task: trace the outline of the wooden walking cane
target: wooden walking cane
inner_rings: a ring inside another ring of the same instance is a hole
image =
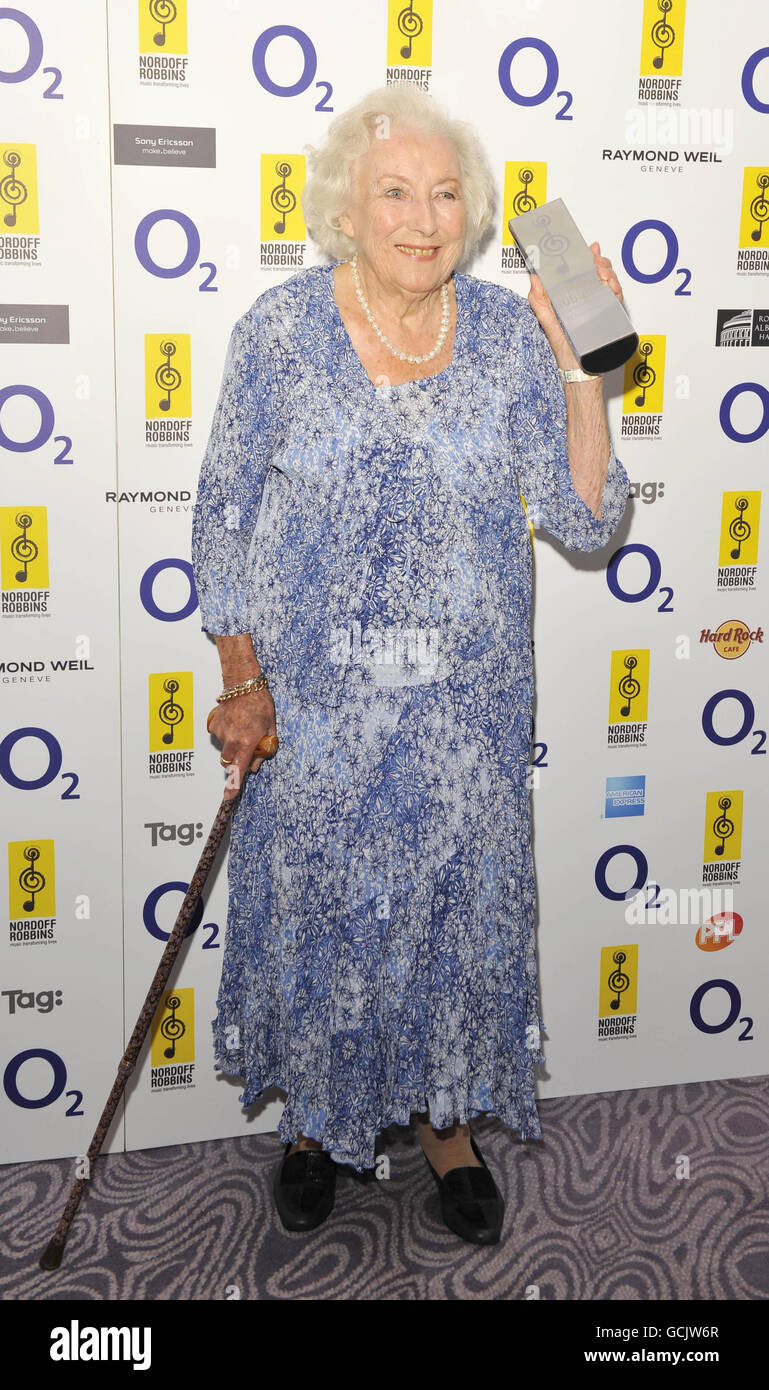
[[[91,1170],[107,1135],[119,1101],[135,1065],[155,1012],[209,874],[237,800],[237,795],[222,800],[205,845],[128,1044],[118,1068],[116,1077],[86,1155],[89,1177],[76,1178],[55,1232],[39,1261],[40,1268],[47,1271],[54,1270],[60,1266],[69,1229],[89,1179]],[[278,745],[277,735],[265,735],[255,748],[254,755],[273,757]]]

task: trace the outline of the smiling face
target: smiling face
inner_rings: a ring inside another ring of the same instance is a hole
[[[381,291],[422,294],[439,287],[450,275],[461,256],[464,243],[466,216],[454,143],[444,137],[420,131],[398,129],[386,139],[372,138],[368,151],[353,166],[353,197],[347,210],[339,219],[343,231],[355,241],[360,266],[369,285],[374,276]]]

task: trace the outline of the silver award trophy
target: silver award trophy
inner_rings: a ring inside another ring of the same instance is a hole
[[[625,363],[637,349],[639,339],[624,308],[611,289],[598,277],[592,253],[562,200],[558,198],[509,219],[508,225],[529,271],[539,275],[564,332],[586,372],[603,374]]]

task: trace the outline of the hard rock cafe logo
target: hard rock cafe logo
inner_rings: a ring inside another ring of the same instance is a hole
[[[769,200],[766,195],[769,188],[769,166],[753,166],[744,168],[739,235],[739,247],[737,255],[737,271],[766,274],[769,270]]]
[[[54,841],[37,839],[8,842],[9,881],[9,940],[11,945],[40,942],[53,942],[55,938],[56,919],[54,861]]]
[[[191,446],[191,351],[189,334],[145,334],[145,443],[149,446]]]
[[[139,82],[145,85],[154,84],[170,87],[187,85],[188,46],[187,39],[187,0],[139,0],[138,14],[139,22]]]
[[[298,154],[263,154],[261,161],[261,266],[265,269],[283,269],[287,266],[303,266],[306,242],[306,228],[300,205],[300,195],[305,183],[306,173],[305,156]]]
[[[1,507],[0,512],[0,582],[2,586],[2,614],[6,616],[45,614],[49,612],[49,578],[47,532],[47,512],[45,507]]]
[[[704,884],[719,883],[738,883],[740,877],[743,794],[741,790],[709,792],[706,797],[705,831],[702,880]]]
[[[599,996],[598,1039],[636,1037],[637,1014],[638,944],[605,947],[601,950]]]
[[[637,649],[632,651],[613,651],[611,657],[610,694],[608,734],[608,746],[645,746],[648,711],[650,649]]]
[[[747,652],[753,642],[763,643],[764,634],[761,626],[751,630],[749,625],[733,619],[721,623],[718,629],[702,628],[699,640],[700,644],[709,644],[716,653],[724,659],[731,660],[739,658]]]
[[[0,264],[39,264],[39,217],[35,144],[0,144],[0,239]]]
[[[402,0],[388,0],[387,47],[387,60],[386,79],[387,85],[405,81],[411,82],[425,91],[429,91],[432,65],[432,0],[419,0],[404,4]]]
[[[154,1091],[176,1088],[191,1088],[194,1084],[194,988],[177,988],[165,992],[156,1011],[151,1030],[151,1053],[150,1088]]]
[[[624,382],[621,427],[621,436],[627,438],[661,438],[666,340],[664,335],[646,335],[640,338],[637,350],[624,366]]]
[[[174,672],[170,673],[152,673],[149,677],[149,774],[154,777],[192,774],[194,737],[193,714],[193,672]]]
[[[758,545],[761,493],[757,491],[725,492],[723,498],[717,584],[718,590],[754,589],[757,570]]]
[[[686,0],[644,0],[642,26],[641,56],[638,95],[638,102],[679,103],[683,57]]]
[[[535,161],[519,162],[506,161],[505,168],[503,204],[502,255],[501,271],[522,271],[527,268],[508,226],[509,219],[537,208],[547,200],[547,163]],[[549,251],[546,226],[543,250]]]

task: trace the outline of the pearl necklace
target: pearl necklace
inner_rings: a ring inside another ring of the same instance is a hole
[[[364,295],[357,271],[357,253],[350,260],[351,268],[358,300],[373,330],[384,345],[395,357],[410,363],[419,364],[428,362],[440,352],[447,338],[450,314],[448,281],[441,288],[441,299],[442,309],[440,330],[436,344],[432,351],[423,355],[406,354],[392,345],[376,323]]]

